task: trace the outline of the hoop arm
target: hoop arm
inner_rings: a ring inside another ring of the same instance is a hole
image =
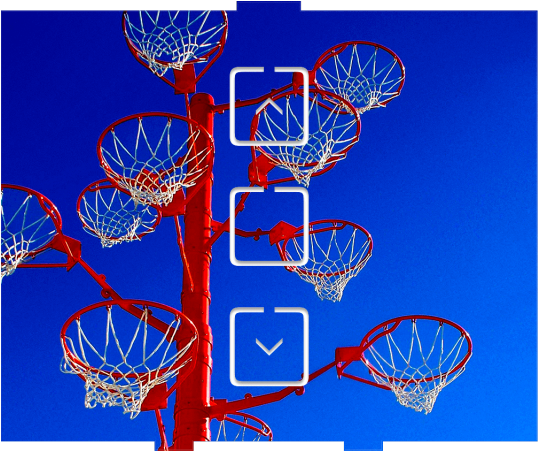
[[[305,393],[305,387],[297,387],[287,387],[281,390],[271,393],[255,396],[247,396],[245,399],[233,401],[221,400],[216,400],[214,405],[212,405],[208,408],[210,417],[213,418],[221,417],[223,415],[234,413],[240,414],[242,410],[248,409],[262,405],[280,401],[294,392],[299,396]],[[336,366],[337,362],[335,361],[310,374],[309,378],[309,382]]]
[[[155,412],[157,424],[161,441],[161,445],[159,446],[158,451],[167,451],[169,450],[167,441],[165,433],[165,427],[162,418],[161,414],[160,409],[155,409]]]
[[[33,252],[30,252],[29,257],[33,259],[38,255],[49,249],[53,249],[65,254],[68,257],[66,263],[21,263],[17,265],[17,268],[43,268],[64,267],[68,272],[76,265],[80,258],[81,252],[81,242],[77,240],[64,235],[62,232],[58,232],[50,242],[44,247]]]
[[[78,262],[82,267],[101,287],[101,296],[106,299],[110,298],[114,300],[120,300],[124,299],[106,282],[106,276],[103,274],[99,274],[86,262],[79,256]],[[167,324],[156,318],[148,314],[147,323],[164,334],[166,334],[169,328]],[[139,319],[141,319],[143,315],[143,311],[140,309],[132,305],[118,305],[124,310]]]
[[[339,375],[350,379],[356,381],[364,383],[379,388],[390,391],[392,390],[389,387],[379,384],[373,381],[370,381],[366,379],[341,372]]]
[[[273,226],[270,230],[263,230],[259,227],[254,231],[247,231],[235,227],[235,234],[244,238],[252,238],[257,242],[261,236],[269,236],[271,246],[278,240],[274,240],[272,236],[277,228],[284,222],[282,221]],[[212,229],[215,233],[208,242],[208,246],[210,246],[225,232],[230,232],[229,222],[231,218],[228,218],[224,223],[212,219]],[[250,192],[244,192],[238,205],[236,208],[235,216],[244,209],[244,204]],[[287,224],[294,233],[297,227]],[[249,185],[253,187],[253,184]]]
[[[210,249],[215,242],[221,237],[224,232],[229,231],[229,227],[230,217],[222,223],[221,222],[217,231],[207,240],[205,245],[206,249]],[[251,192],[243,192],[240,198],[240,200],[235,209],[235,217],[237,217],[238,213],[244,210],[245,203],[247,199]],[[255,186],[252,182],[249,186],[251,187]]]

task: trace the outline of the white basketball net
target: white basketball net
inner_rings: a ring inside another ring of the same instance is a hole
[[[344,158],[348,149],[358,141],[358,119],[354,111],[344,104],[338,102],[337,97],[331,96],[324,100],[319,93],[313,93],[310,98],[309,111],[309,136],[307,144],[303,146],[281,146],[260,144],[258,148],[263,153],[278,167],[289,170],[297,181],[304,186],[308,187],[311,176],[322,169],[327,165]],[[285,112],[281,114],[269,104],[260,112],[258,127],[254,137],[258,141],[300,141],[303,136],[303,102],[302,97],[291,94],[276,101]],[[320,105],[323,100],[328,109]]]
[[[140,236],[154,231],[155,223],[158,219],[158,213],[154,208],[138,203],[130,196],[114,188],[104,188],[93,191],[86,191],[81,199],[78,214],[86,232],[99,238],[103,247],[110,247],[119,243],[140,240]]]
[[[264,440],[273,441],[272,433],[268,427],[265,424],[257,422],[247,417],[242,417],[239,413],[229,415],[223,420],[219,422],[219,428],[216,437],[213,441],[253,441],[255,442]],[[231,415],[239,417],[235,422],[230,421]]]
[[[177,375],[180,369],[190,362],[190,358],[178,365],[174,365],[185,355],[195,340],[195,335],[178,352],[175,339],[181,322],[178,318],[169,324],[167,332],[157,341],[150,338],[152,327],[147,325],[149,309],[145,307],[131,338],[122,342],[116,333],[117,329],[114,324],[112,316],[113,309],[122,310],[116,306],[109,306],[107,309],[104,347],[100,352],[83,330],[80,318],[75,321],[77,332],[76,341],[66,336],[67,350],[63,340],[64,356],[60,369],[64,373],[81,375],[85,381],[86,396],[85,407],[93,408],[100,404],[104,407],[109,406],[122,406],[124,413],[129,413],[131,419],[135,418],[139,413],[144,400],[152,388],[163,383]],[[158,374],[161,369],[169,368],[164,373]],[[152,340],[152,347],[148,345]]]
[[[453,371],[462,358],[457,359],[466,340],[459,330],[449,327],[451,333],[447,333],[445,325],[438,322],[436,331],[431,330],[436,326],[434,321],[425,321],[415,320],[402,323],[397,330],[381,338],[367,348],[364,357],[371,367],[375,368],[378,373],[370,371],[376,382],[390,388],[396,396],[399,403],[404,406],[426,414],[431,412],[437,397],[441,390],[463,373],[465,366]],[[420,321],[422,328],[429,329],[422,333],[429,337],[422,341],[416,324]],[[455,343],[449,347],[446,343]],[[399,346],[396,341],[402,342]]]
[[[26,259],[30,253],[39,249],[51,241],[58,232],[50,215],[41,207],[38,199],[30,193],[16,189],[2,188],[0,197],[1,201],[1,216],[2,220],[1,237],[1,278],[12,274],[18,265]]]
[[[191,61],[206,61],[208,56],[220,43],[222,32],[226,25],[223,15],[219,12],[205,11],[141,11],[137,12],[125,13],[126,31],[127,36],[138,50],[141,58],[146,61],[152,72],[161,77],[171,68],[181,70],[185,64]]]
[[[350,45],[340,53],[336,54],[323,64],[317,72],[316,83],[322,89],[335,93],[344,98],[354,105],[360,114],[371,109],[381,107],[389,100],[399,95],[398,89],[404,76],[397,60],[388,52],[376,46],[364,44]]]
[[[308,263],[304,266],[292,266],[286,267],[299,275],[304,280],[313,284],[316,292],[322,300],[340,301],[347,283],[362,270],[371,256],[369,252],[371,240],[361,230],[350,225],[340,229],[334,229],[316,233],[314,227],[311,223],[309,238],[310,247]],[[286,247],[286,261],[300,260],[304,254],[303,249],[303,236],[291,238]]]
[[[172,201],[174,194],[181,189],[193,186],[206,172],[210,165],[210,155],[213,149],[212,144],[195,150],[195,143],[202,133],[200,129],[176,118],[161,116],[146,116],[122,122],[110,131],[101,144],[102,157],[106,164],[102,165],[108,177],[115,181],[120,187],[128,191],[136,202],[153,205],[166,205]]]

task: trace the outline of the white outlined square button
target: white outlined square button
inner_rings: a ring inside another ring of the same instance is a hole
[[[274,307],[274,313],[300,313],[303,318],[303,376],[301,380],[289,381],[239,381],[236,377],[236,353],[235,338],[236,334],[235,319],[236,315],[240,313],[264,313],[264,307],[239,307],[233,309],[230,314],[230,381],[235,386],[303,386],[307,384],[309,379],[309,317],[308,312],[305,308],[299,307]],[[268,354],[274,350],[265,350]]]
[[[237,73],[246,72],[264,72],[264,67],[237,67],[231,70],[230,75],[230,140],[233,145],[247,147],[260,144],[289,147],[303,146],[307,144],[309,135],[309,75],[307,69],[300,67],[275,67],[275,72],[297,72],[302,74],[303,78],[303,119],[304,123],[302,128],[303,132],[303,137],[298,141],[283,141],[273,140],[269,141],[245,140],[238,140],[235,135],[235,78]]]
[[[230,192],[230,217],[229,224],[230,246],[230,261],[235,266],[303,266],[308,262],[309,254],[309,195],[307,189],[303,187],[275,187],[274,192],[300,192],[303,196],[303,248],[304,252],[302,260],[296,261],[245,261],[236,259],[235,244],[235,197],[237,193],[250,192],[264,192],[264,187],[235,187]]]

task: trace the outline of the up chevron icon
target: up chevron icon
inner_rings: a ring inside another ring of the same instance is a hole
[[[264,67],[235,67],[230,72],[230,90],[229,95],[230,117],[230,140],[233,145],[238,146],[249,147],[261,144],[277,146],[290,147],[303,146],[307,144],[309,136],[309,83],[303,83],[302,89],[303,105],[303,123],[301,124],[302,136],[300,140],[286,140],[282,141],[276,140],[263,141],[255,140],[237,140],[235,133],[236,122],[235,117],[236,102],[239,107],[245,104],[236,99],[235,78],[237,74],[246,72],[251,73],[260,72],[264,72]],[[303,80],[309,80],[309,75],[307,70],[302,67],[274,67],[275,72],[285,72],[298,73],[302,74]],[[282,115],[283,111],[272,99],[267,98],[260,107],[256,110],[256,115],[270,104]]]

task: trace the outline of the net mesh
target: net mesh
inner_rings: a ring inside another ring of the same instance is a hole
[[[13,274],[18,265],[30,257],[32,253],[38,250],[47,244],[53,239],[57,232],[56,226],[49,213],[43,209],[37,196],[25,191],[6,187],[2,187],[0,196],[2,225],[1,234],[2,251],[1,262],[1,278]]]
[[[211,165],[212,139],[208,140],[209,144],[203,147],[199,145],[195,148],[195,144],[205,131],[179,118],[160,115],[147,115],[126,120],[111,128],[100,141],[101,164],[107,176],[116,182],[119,187],[129,191],[134,200],[143,204],[166,205],[172,201],[174,194],[183,188],[193,187],[207,172]]]
[[[337,94],[347,100],[357,108],[360,114],[371,109],[385,106],[387,102],[399,95],[399,91],[404,77],[404,73],[395,56],[376,45],[363,43],[349,44],[341,53],[336,53],[321,65],[316,74],[316,83],[320,88]]]
[[[430,413],[441,390],[463,373],[465,366],[456,368],[462,359],[462,348],[467,339],[460,331],[446,324],[430,320],[410,320],[404,322],[394,331],[386,335],[368,347],[363,358],[376,382],[391,389],[401,405],[411,408],[418,412]],[[419,336],[418,323],[420,323],[421,333]]]
[[[152,335],[153,328],[148,325],[148,318],[152,313],[147,306],[143,308],[142,315],[134,324],[130,323],[129,327],[115,324],[113,320],[113,310],[124,312],[119,306],[107,306],[106,311],[106,322],[104,343],[102,337],[91,337],[83,330],[81,318],[76,319],[76,340],[66,336],[63,342],[64,356],[60,368],[63,373],[80,375],[85,381],[86,396],[84,405],[88,408],[94,408],[99,404],[103,406],[119,406],[133,418],[139,414],[143,401],[153,387],[164,383],[178,374],[179,370],[190,362],[190,358],[180,362],[196,339],[194,335],[187,344],[176,350],[175,340],[179,335],[180,320],[177,316],[169,323],[167,331],[158,338]]]
[[[126,36],[136,48],[140,56],[148,65],[151,71],[161,77],[171,68],[181,70],[185,64],[192,62],[204,62],[221,44],[222,33],[227,24],[222,13],[209,11],[138,11],[124,14],[125,20],[125,32]]]
[[[347,151],[357,142],[360,129],[359,119],[351,108],[343,103],[334,95],[326,96],[318,92],[313,92],[310,97],[309,108],[309,135],[307,144],[303,146],[290,146],[264,145],[260,143],[258,150],[267,156],[278,167],[289,170],[297,181],[304,186],[308,187],[312,175],[321,170],[327,165],[345,158]],[[282,109],[285,114],[281,114],[269,105],[259,112],[258,125],[255,134],[255,141],[297,141],[303,138],[303,98],[291,93],[275,101]]]
[[[264,423],[249,414],[248,416],[238,413],[236,414],[229,414],[222,420],[218,422],[218,430],[214,441],[266,441],[272,441],[273,437],[271,429]]]
[[[347,283],[362,270],[371,256],[371,248],[372,242],[371,237],[358,227],[350,223],[310,223],[309,240],[309,257],[306,266],[286,267],[300,276],[304,280],[314,285],[317,295],[323,300],[340,301]],[[302,233],[290,239],[294,246],[287,243],[285,250],[285,259],[289,261],[300,260],[304,254]]]
[[[132,197],[113,187],[90,189],[84,191],[79,201],[78,214],[86,232],[99,238],[103,247],[110,247],[119,243],[140,240],[143,235],[154,231],[160,217],[157,211],[153,208],[136,202]]]

